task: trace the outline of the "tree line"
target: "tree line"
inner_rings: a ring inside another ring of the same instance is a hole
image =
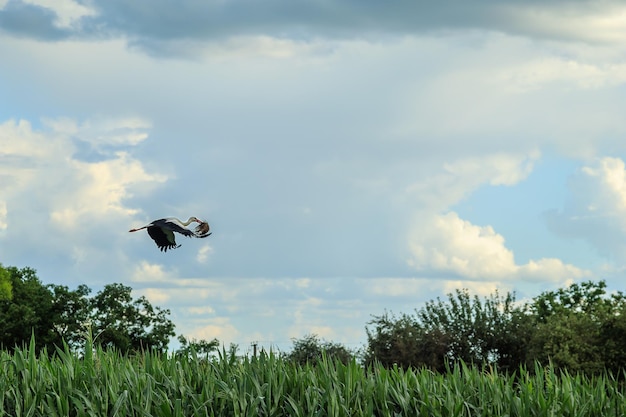
[[[285,359],[301,363],[314,362],[324,355],[346,362],[356,357],[366,365],[377,362],[389,367],[424,367],[440,372],[456,362],[495,365],[499,370],[511,371],[523,366],[530,368],[537,362],[573,372],[596,373],[607,371],[617,374],[626,370],[626,299],[622,292],[608,292],[605,281],[587,281],[556,290],[544,292],[526,303],[517,303],[514,293],[501,294],[496,292],[486,297],[473,296],[466,290],[458,290],[444,298],[430,301],[412,313],[395,314],[388,311],[366,323],[367,343],[360,351],[351,351],[339,343],[323,341],[315,335],[307,335],[300,339],[294,339],[292,351],[282,354]],[[131,298],[131,287],[120,284],[110,284],[92,297],[88,286],[80,285],[73,290],[61,285],[43,285],[32,268],[3,267],[0,263],[0,346],[8,349],[28,343],[33,335],[37,349],[51,351],[65,343],[71,348],[79,350],[89,332],[94,342],[106,349],[113,348],[125,353],[147,350],[165,351],[175,333],[169,310],[152,306],[145,297]],[[201,353],[209,354],[220,348],[219,340],[189,340],[180,334],[178,354]],[[238,347],[231,345],[229,352],[234,355]]]
[[[66,286],[51,284],[43,285],[32,268],[3,267],[0,263],[0,345],[6,349],[21,347],[34,338],[35,347],[39,351],[45,348],[50,352],[54,352],[56,346],[61,347],[65,343],[72,349],[80,350],[89,333],[99,345],[106,349],[113,348],[125,353],[147,349],[165,350],[174,334],[174,324],[168,317],[171,311],[152,306],[144,296],[133,300],[131,294],[132,288],[118,283],[106,285],[103,290],[90,297],[91,290],[85,285],[80,285],[72,291]]]
[[[593,375],[608,371],[615,375],[625,375],[626,367],[626,298],[622,292],[608,292],[605,281],[587,281],[552,291],[546,291],[526,303],[517,303],[514,293],[501,294],[496,292],[486,297],[473,296],[466,290],[458,290],[443,299],[437,298],[411,314],[405,313],[397,315],[389,312],[376,316],[366,325],[367,344],[360,352],[350,351],[340,344],[320,340],[315,334],[294,340],[293,350],[284,356],[288,359],[303,363],[317,361],[324,355],[346,362],[357,355],[365,365],[380,363],[387,367],[412,368],[427,368],[441,373],[458,362],[493,366],[503,372],[515,372],[521,367],[532,370],[535,364],[549,365],[558,370]]]
[[[525,303],[516,303],[514,294],[501,295],[496,293],[482,299],[469,294],[467,290],[458,290],[443,300],[430,301],[421,309],[412,314],[395,315],[388,313],[373,318],[367,329],[368,343],[365,356],[365,362],[379,361],[385,365],[427,367],[440,372],[456,360],[467,363],[495,365],[503,371],[518,369],[521,365],[531,369],[535,363],[549,364],[558,369],[593,374],[609,370],[616,375],[626,370],[626,299],[621,291],[608,294],[605,281],[596,282],[588,281],[579,284],[575,283],[566,288],[545,292]]]

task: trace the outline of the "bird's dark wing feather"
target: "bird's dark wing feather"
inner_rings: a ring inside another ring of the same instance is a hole
[[[155,242],[161,251],[165,252],[169,249],[179,248],[177,247],[181,246],[176,244],[174,235],[170,229],[164,229],[160,226],[152,225],[147,228],[148,233]]]
[[[194,236],[194,233],[190,230],[180,225],[175,222],[168,219],[161,219],[151,223],[154,225],[173,232],[176,232],[189,237]]]

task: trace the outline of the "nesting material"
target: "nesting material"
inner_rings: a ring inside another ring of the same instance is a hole
[[[195,233],[197,237],[202,238],[209,236],[211,234],[210,229],[208,222],[204,221],[203,220],[195,229]]]

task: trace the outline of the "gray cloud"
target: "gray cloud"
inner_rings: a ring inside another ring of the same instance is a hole
[[[54,41],[66,38],[72,34],[69,31],[59,28],[55,25],[56,14],[52,10],[42,7],[30,4],[17,0],[9,0],[3,9],[0,9],[0,29],[18,36],[23,36],[37,39]]]
[[[449,27],[481,26],[487,23],[492,12],[491,2],[470,5],[466,2],[454,1],[440,2],[436,5],[425,7],[421,2],[401,1],[393,4],[370,1],[344,1],[334,2],[304,1],[296,3],[284,0],[262,2],[243,0],[223,2],[191,1],[174,2],[170,1],[139,1],[130,3],[123,1],[102,1],[94,4],[99,13],[98,17],[87,19],[91,28],[104,26],[112,30],[140,36],[168,39],[184,37],[205,37],[266,34],[271,36],[302,37],[307,38],[321,33],[330,36],[349,37],[370,32],[404,33],[419,30]]]
[[[576,29],[581,20],[598,15],[609,16],[618,3],[585,1],[527,2],[518,1],[505,3],[492,0],[476,0],[472,1],[450,0],[429,3],[406,0],[388,2],[347,0],[339,1],[304,1],[276,0],[260,2],[253,0],[215,1],[187,0],[176,2],[168,0],[138,0],[130,2],[122,0],[79,0],[81,6],[93,11],[77,18],[78,23],[67,29],[60,29],[55,23],[55,15],[61,12],[15,0],[10,0],[0,12],[0,26],[7,32],[52,40],[68,37],[103,38],[126,38],[131,45],[155,54],[178,55],[176,41],[202,41],[260,35],[306,41],[319,38],[348,39],[361,38],[378,40],[386,35],[396,36],[434,31],[445,31],[463,29],[481,29],[535,37],[582,40],[614,40],[615,34],[591,26],[587,32]]]

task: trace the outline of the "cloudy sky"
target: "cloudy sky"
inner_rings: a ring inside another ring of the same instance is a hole
[[[70,286],[86,284],[96,292],[108,283],[121,282],[159,306],[170,309],[179,335],[238,343],[244,353],[253,341],[284,350],[309,332],[356,349],[366,341],[365,326],[374,314],[409,312],[460,287],[478,294],[512,291],[522,300],[578,281],[606,279],[610,290],[626,290],[626,4],[620,1],[539,1],[449,0],[430,3],[410,1],[314,0],[0,0],[0,263],[36,269],[43,282]],[[180,239],[181,248],[162,254],[146,234],[127,231],[168,215],[184,219],[191,215],[208,219],[214,234],[205,240]]]

